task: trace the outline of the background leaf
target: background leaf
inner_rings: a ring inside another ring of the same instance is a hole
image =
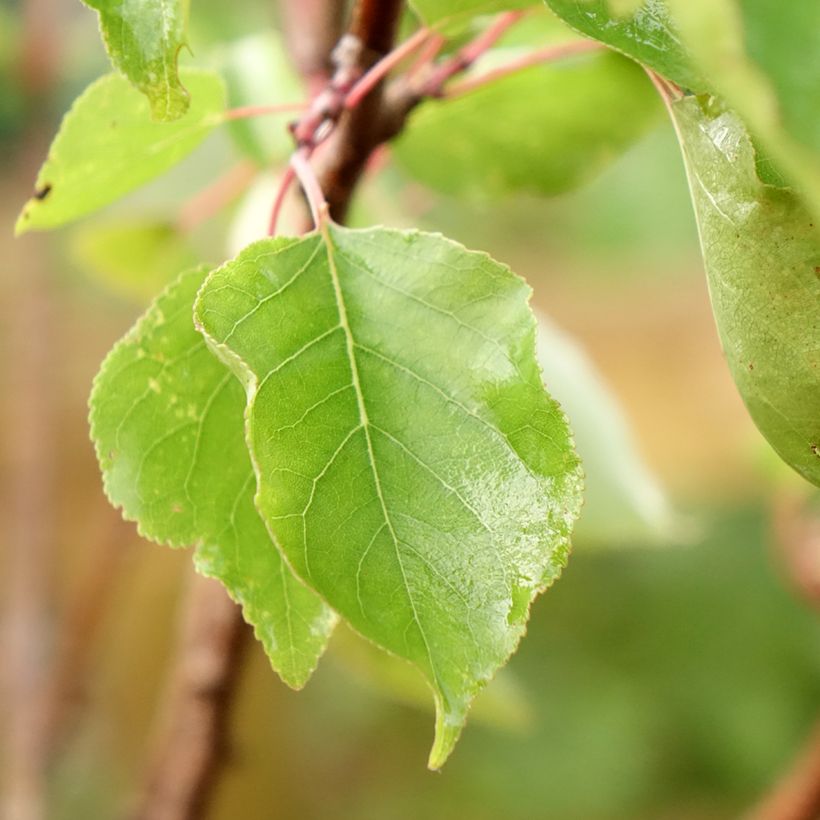
[[[699,228],[713,308],[726,357],[738,388],[757,426],[779,454],[808,480],[820,486],[820,347],[817,334],[820,327],[820,249],[812,218],[793,193],[762,184],[755,173],[753,146],[740,119],[716,101],[685,97],[672,107],[679,132]]]
[[[496,196],[520,190],[545,195],[558,194],[589,180],[649,128],[659,110],[655,92],[643,72],[632,62],[614,53],[588,54],[522,70],[450,100],[428,102],[419,109],[394,147],[397,161],[416,178],[438,190],[460,196]],[[493,56],[495,62],[502,63],[520,51],[500,48]]]
[[[91,399],[91,429],[109,500],[151,540],[177,547],[197,544],[195,559],[198,571],[220,580],[238,603],[264,646],[275,670],[289,686],[302,687],[312,672],[336,621],[332,612],[289,571],[252,504],[256,484],[244,440],[242,417],[244,391],[228,369],[212,356],[191,320],[192,303],[207,271],[202,269],[184,273],[154,304],[107,357],[95,381]]]
[[[410,5],[417,13],[425,25],[441,27],[461,22],[466,22],[475,16],[492,14],[529,7],[537,4],[537,0],[410,0]]]
[[[211,72],[191,70],[182,73],[187,85],[194,93],[194,101],[186,115],[172,123],[150,122],[147,102],[124,78],[113,74],[102,77],[87,88],[65,116],[36,180],[35,194],[26,204],[17,221],[16,231],[40,230],[60,226],[102,208],[170,168],[194,149],[221,120],[219,114],[224,107],[224,87],[219,77]]]
[[[177,66],[179,52],[186,44],[188,0],[82,0],[90,7],[98,12],[101,32],[111,61],[149,101],[152,117],[160,122],[178,119],[189,109],[190,96],[180,79]]]
[[[544,391],[535,358],[535,323],[527,305],[529,288],[506,268],[439,236],[379,228],[355,231],[333,226],[290,245],[259,241],[209,277],[196,303],[195,318],[217,353],[239,374],[248,391],[247,436],[259,483],[257,506],[294,569],[363,635],[419,667],[433,688],[437,709],[436,738],[429,762],[432,768],[441,766],[457,741],[471,699],[515,648],[523,632],[532,598],[556,578],[567,558],[569,533],[580,503],[580,470],[563,413]]]

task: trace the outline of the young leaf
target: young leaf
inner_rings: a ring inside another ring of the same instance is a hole
[[[681,141],[697,218],[713,308],[725,353],[739,390],[756,424],[780,456],[807,479],[820,486],[820,348],[817,341],[820,324],[820,249],[812,220],[793,193],[762,184],[755,173],[753,146],[740,119],[714,101],[689,97],[672,105]]]
[[[660,109],[655,92],[642,70],[631,61],[612,53],[587,54],[560,64],[537,65],[492,82],[455,99],[428,103],[417,110],[401,138],[395,144],[395,155],[400,164],[427,185],[446,193],[464,196],[494,196],[519,191],[551,196],[577,186],[595,175],[647,130]]]
[[[326,224],[321,231],[286,246],[265,239],[210,275],[197,300],[194,318],[217,354],[239,374],[247,389],[247,437],[258,480],[257,506],[295,571],[367,638],[418,666],[433,689],[438,717],[430,767],[441,767],[456,742],[472,698],[514,650],[524,630],[531,600],[558,576],[568,555],[570,531],[580,503],[581,474],[564,415],[544,391],[535,357],[535,321],[527,305],[529,288],[506,268],[441,236],[384,229],[352,230]]]
[[[82,0],[90,7],[98,12],[101,32],[111,61],[149,101],[152,118],[159,121],[169,121],[181,117],[188,109],[190,102],[189,93],[180,81],[177,66],[179,52],[186,43],[188,0]]]
[[[108,497],[148,539],[178,547],[196,544],[195,561],[200,572],[219,579],[238,603],[263,644],[275,670],[288,685],[297,688],[305,684],[323,650],[336,618],[317,596],[294,577],[281,558],[254,506],[255,479],[243,436],[243,389],[228,369],[212,356],[190,318],[193,300],[208,271],[201,269],[184,273],[156,302],[110,353],[96,378],[90,401],[90,423]]]
[[[624,16],[621,9],[609,0],[546,0],[547,5],[574,29],[602,42],[642,63],[683,87],[698,92],[706,90],[707,83],[682,39],[675,20],[671,16],[665,0],[647,0],[630,15]]]
[[[194,95],[193,103],[185,116],[171,123],[150,122],[147,102],[124,78],[114,74],[105,75],[87,88],[65,116],[37,178],[34,195],[25,205],[16,224],[16,232],[47,229],[68,223],[105,206],[170,168],[193,150],[220,121],[219,113],[224,107],[224,87],[219,77],[211,72],[189,70],[182,74]]]

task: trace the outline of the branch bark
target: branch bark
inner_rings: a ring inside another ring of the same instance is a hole
[[[202,816],[219,771],[226,757],[226,731],[231,702],[238,676],[243,646],[249,633],[239,607],[231,601],[219,582],[196,575],[191,585],[176,657],[176,664],[164,703],[156,749],[143,790],[130,820],[193,820]]]

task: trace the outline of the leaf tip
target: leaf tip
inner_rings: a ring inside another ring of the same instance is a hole
[[[464,719],[447,712],[440,700],[436,697],[436,721],[434,742],[428,758],[428,768],[432,771],[438,771],[448,759],[454,748],[461,734],[464,724]]]

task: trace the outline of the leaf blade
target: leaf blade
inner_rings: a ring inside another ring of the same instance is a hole
[[[255,244],[210,276],[196,303],[195,320],[213,348],[246,384],[248,441],[260,486],[256,504],[297,573],[361,633],[420,668],[433,689],[437,707],[436,735],[429,764],[438,769],[453,748],[472,697],[517,646],[532,598],[555,579],[566,560],[569,531],[579,506],[580,472],[563,415],[544,392],[534,354],[534,321],[526,306],[528,288],[507,269],[438,236],[386,230],[352,231],[335,226],[280,251],[266,240]],[[434,358],[437,375],[423,368],[422,355]],[[491,327],[487,299],[495,304]],[[476,382],[463,382],[465,370]]]
[[[211,72],[191,70],[182,73],[197,98],[186,115],[172,123],[155,123],[147,119],[147,103],[121,76],[109,74],[92,83],[76,100],[64,118],[36,180],[35,194],[25,205],[15,225],[16,233],[54,228],[78,219],[109,204],[167,170],[196,148],[220,121],[219,112],[224,108],[224,88],[219,77]]]
[[[279,554],[254,506],[255,480],[244,440],[242,417],[243,391],[232,375],[210,353],[191,321],[192,302],[208,271],[197,268],[182,275],[156,302],[109,354],[95,380],[90,401],[91,434],[103,474],[106,493],[127,519],[137,522],[141,534],[154,541],[180,547],[196,544],[195,561],[198,571],[221,581],[254,627],[276,671],[288,685],[299,689],[309,678],[335,624],[335,617],[316,595],[294,577]]]
[[[812,218],[793,193],[762,184],[756,175],[753,145],[741,120],[715,100],[701,100],[687,97],[673,104],[672,111],[680,138],[697,219],[712,304],[725,355],[738,388],[755,423],[779,455],[807,480],[820,486],[820,350],[817,344],[817,329],[820,324],[820,251]]]
[[[183,116],[190,106],[190,95],[180,79],[177,66],[179,52],[187,44],[186,37],[188,0],[87,0],[82,0],[86,5],[98,12],[100,27],[106,49],[113,65],[149,100],[152,117],[158,121],[171,121]]]

